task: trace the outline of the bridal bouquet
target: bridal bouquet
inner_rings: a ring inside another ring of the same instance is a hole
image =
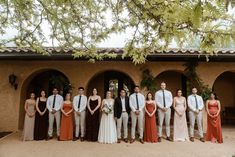
[[[111,105],[105,104],[104,103],[103,112],[108,115],[109,114],[113,113],[113,109]]]

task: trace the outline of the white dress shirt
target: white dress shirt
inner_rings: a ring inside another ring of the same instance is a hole
[[[87,97],[85,95],[81,95],[81,97],[80,108],[78,108],[79,99],[80,95],[78,95],[74,97],[73,100],[73,106],[75,111],[77,112],[77,111],[81,112],[86,110],[87,102]]]
[[[195,96],[196,96],[197,101],[198,105],[198,109],[201,110],[203,109],[204,105],[204,103],[202,97],[198,95],[194,95],[193,94],[189,96],[188,97],[188,101],[187,99],[188,105],[188,107],[191,109],[189,110],[196,111],[196,103]]]
[[[163,94],[163,90],[158,90],[155,94],[155,101],[158,107],[163,108],[164,108]],[[173,103],[173,99],[172,94],[170,91],[166,90],[164,90],[165,100],[165,106],[166,108],[170,108],[171,107]]]
[[[122,107],[122,111],[126,111],[125,101],[125,97],[120,97],[121,99]]]
[[[57,94],[58,95],[55,95],[56,96],[55,100],[55,104],[54,109],[57,111],[59,111],[63,103],[63,97],[61,95]],[[54,98],[54,95],[53,95],[52,95],[48,97],[47,102],[47,109],[50,111],[48,112],[52,112]]]
[[[129,102],[131,110],[134,112],[137,110],[137,107],[136,94],[138,95],[138,101],[139,107],[139,111],[143,110],[145,106],[145,98],[143,94],[140,93],[134,93],[130,95]]]

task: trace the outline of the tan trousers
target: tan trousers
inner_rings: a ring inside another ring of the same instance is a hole
[[[49,113],[49,125],[48,134],[51,138],[53,135],[53,129],[54,119],[56,119],[57,134],[58,137],[60,134],[60,111],[57,111],[57,112],[53,114],[50,112]]]
[[[86,112],[84,111],[83,110],[80,114],[80,116],[77,115],[75,111],[74,113],[75,119],[75,126],[76,124],[75,132],[75,136],[78,137],[79,137],[80,129],[81,131],[81,137],[84,137],[85,133],[85,118]]]
[[[201,111],[197,114],[194,112],[193,111],[189,111],[190,128],[190,137],[194,137],[194,133],[195,119],[197,122],[197,124],[200,138],[204,137],[203,136],[203,127],[202,129],[203,125],[203,112]]]
[[[117,135],[118,139],[121,139],[121,132],[122,126],[123,124],[124,135],[124,139],[128,137],[128,113],[126,112],[122,112],[121,116],[118,120],[117,118]]]
[[[144,131],[143,127],[144,119],[144,115],[143,111],[140,111],[139,115],[137,116],[132,110],[131,112],[131,122],[132,120],[131,135],[132,139],[135,139],[135,135],[136,127],[137,122],[138,122],[138,126],[139,138],[142,139],[143,139],[143,129]]]
[[[171,112],[171,108],[170,108],[165,112],[161,111],[163,110],[158,109],[158,123],[159,121],[158,126],[158,136],[161,137],[162,137],[162,130],[163,122],[165,119],[166,132],[166,136],[169,137],[170,137],[170,124]]]

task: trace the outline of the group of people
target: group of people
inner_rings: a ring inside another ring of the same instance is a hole
[[[190,141],[194,142],[194,130],[196,121],[200,139],[203,143],[206,140],[216,143],[223,143],[220,116],[221,107],[220,102],[217,98],[215,93],[210,93],[210,99],[206,101],[206,109],[208,117],[207,130],[206,137],[204,138],[202,123],[203,123],[203,114],[204,102],[201,96],[197,95],[197,89],[192,87],[192,94],[187,99],[182,96],[182,90],[177,90],[177,95],[173,98],[172,93],[166,89],[166,83],[162,81],[160,89],[154,95],[150,92],[145,96],[141,94],[139,86],[135,86],[133,95],[127,96],[125,90],[120,90],[120,95],[115,99],[112,98],[112,93],[107,91],[105,99],[101,100],[101,98],[97,93],[97,89],[94,87],[92,95],[87,98],[84,94],[84,87],[78,87],[78,94],[71,100],[71,93],[67,93],[64,100],[62,96],[58,94],[58,88],[53,88],[53,94],[47,98],[45,91],[41,91],[41,96],[35,100],[35,94],[31,92],[30,98],[25,101],[25,109],[26,113],[25,118],[23,134],[23,140],[49,140],[53,138],[53,129],[54,119],[56,122],[57,139],[62,141],[66,140],[97,141],[101,143],[120,143],[121,141],[133,143],[136,139],[136,135],[141,143],[148,142],[154,143],[162,141],[163,122],[165,122],[166,134],[166,140],[171,141]],[[173,140],[170,135],[170,131],[171,109],[174,108]],[[131,117],[131,131],[130,140],[128,137],[128,127],[129,117]],[[186,116],[186,111],[188,111],[190,125],[188,130]],[[156,115],[158,115],[158,128],[157,130]],[[136,125],[138,129],[138,135],[136,132]],[[75,127],[73,124],[75,120]]]

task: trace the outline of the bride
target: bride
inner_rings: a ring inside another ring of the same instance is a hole
[[[110,143],[116,143],[117,141],[116,125],[114,117],[113,108],[114,110],[114,99],[111,98],[111,92],[109,91],[107,91],[106,96],[106,100],[105,98],[102,102],[101,111],[102,109],[102,115],[100,125],[98,138],[98,142],[107,144]]]

